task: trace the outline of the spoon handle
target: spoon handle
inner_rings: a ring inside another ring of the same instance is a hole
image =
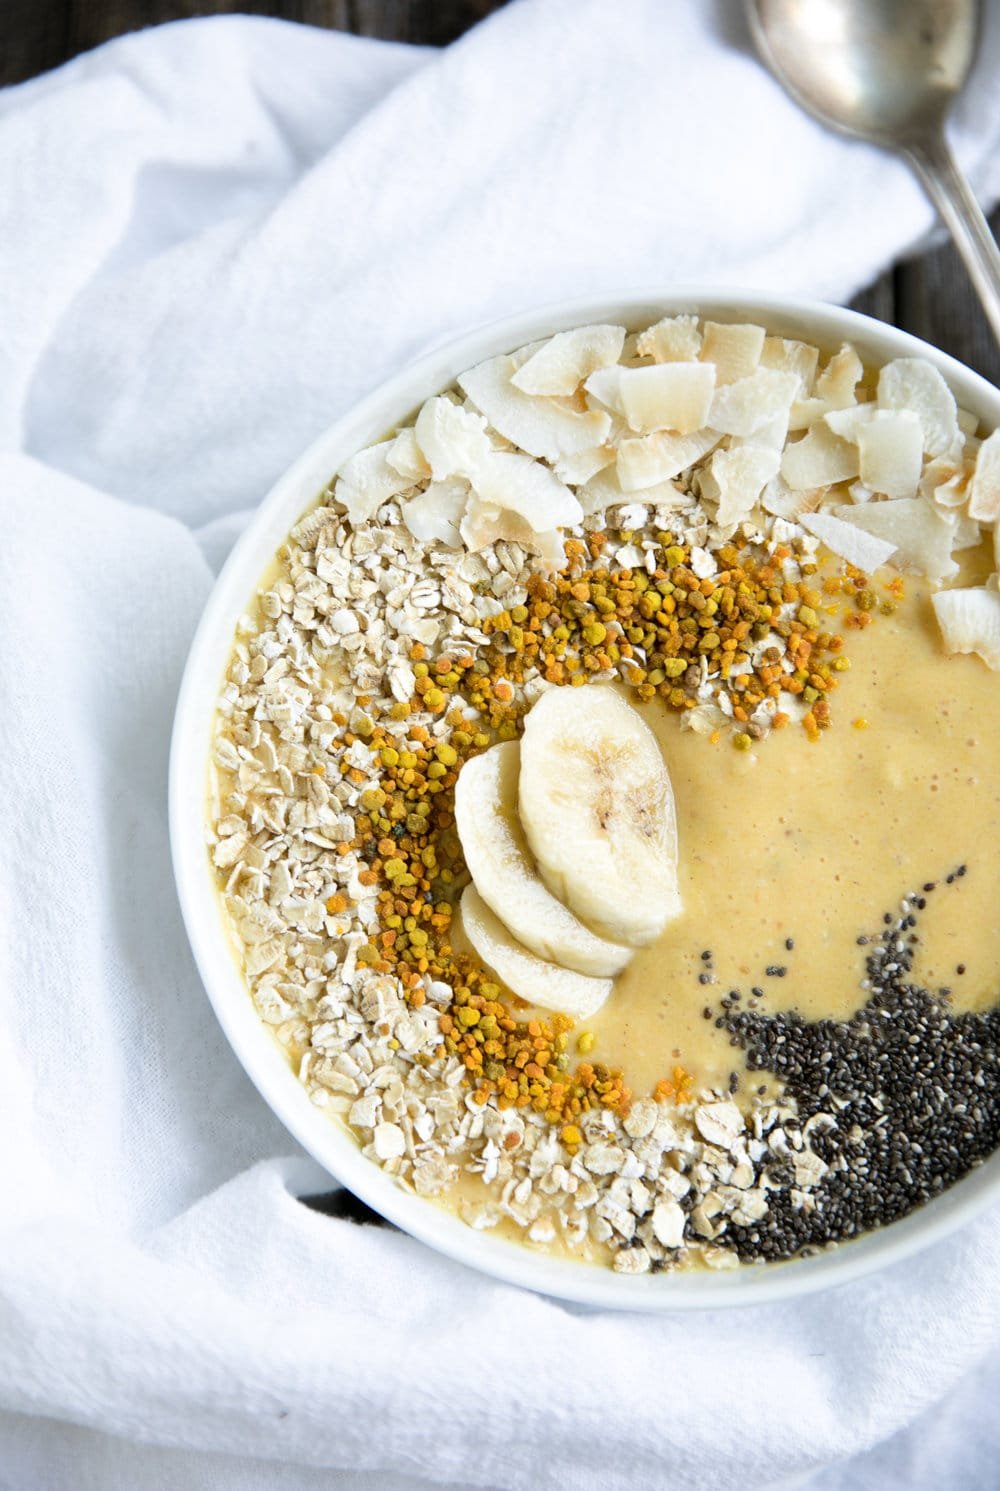
[[[937,132],[920,139],[906,148],[905,153],[917,172],[949,231],[962,258],[997,339],[1000,344],[1000,252],[986,219],[964,174],[958,166],[942,132]]]

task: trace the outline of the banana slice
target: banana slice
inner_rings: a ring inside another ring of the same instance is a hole
[[[649,944],[680,910],[677,871],[677,836],[672,787],[655,739],[636,711],[609,686],[555,687],[543,695],[527,716],[522,743],[518,809],[527,839],[547,887],[599,936],[638,947]]]
[[[531,1004],[563,1013],[575,1019],[588,1019],[603,1005],[613,986],[612,980],[594,978],[563,968],[539,958],[511,937],[509,931],[485,903],[473,885],[468,885],[461,898],[461,922],[466,937],[485,964],[516,994]]]
[[[467,866],[480,896],[520,943],[543,959],[584,974],[608,977],[621,971],[634,951],[596,936],[550,893],[540,878],[518,817],[519,745],[515,742],[500,743],[464,764],[455,789],[455,815]]]

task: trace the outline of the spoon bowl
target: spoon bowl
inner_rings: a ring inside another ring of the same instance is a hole
[[[971,188],[956,163],[945,138],[944,125],[950,107],[966,81],[975,56],[980,28],[980,0],[745,0],[750,26],[760,57],[797,102],[821,122],[844,133],[901,152],[915,170],[955,240],[997,339],[1000,343],[1000,253]]]
[[[883,0],[879,3],[856,4],[849,0],[757,0],[749,9],[756,45],[797,102],[826,123],[852,135],[895,147],[940,126],[966,79],[974,57],[978,30],[978,7],[970,0]]]

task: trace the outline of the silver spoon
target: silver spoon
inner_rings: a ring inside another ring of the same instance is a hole
[[[801,106],[824,123],[850,135],[900,152],[913,166],[952,235],[995,334],[1000,343],[1000,253],[985,218],[945,139],[944,123],[952,103],[966,81],[975,52],[980,20],[979,0],[745,0],[752,33],[763,60]]]

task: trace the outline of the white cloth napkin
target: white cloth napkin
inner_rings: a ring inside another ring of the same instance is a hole
[[[186,23],[124,39],[0,97],[0,927],[0,1483],[6,1491],[422,1487],[432,1482],[507,1491],[740,1490],[805,1482],[823,1490],[987,1486],[996,1463],[1000,1252],[996,1213],[926,1255],[870,1281],[781,1307],[660,1319],[588,1314],[502,1286],[441,1259],[401,1233],[317,1215],[294,1198],[331,1187],[267,1112],[219,1034],[188,952],[171,884],[164,802],[168,732],[185,651],[216,566],[245,516],[287,462],[362,391],[436,340],[491,316],[570,293],[696,280],[846,297],[931,227],[929,206],[899,163],[821,132],[786,100],[748,54],[735,4],[653,0],[519,0],[440,55],[246,18]],[[993,8],[981,73],[955,119],[954,139],[984,198],[1000,193],[1000,18]]]

